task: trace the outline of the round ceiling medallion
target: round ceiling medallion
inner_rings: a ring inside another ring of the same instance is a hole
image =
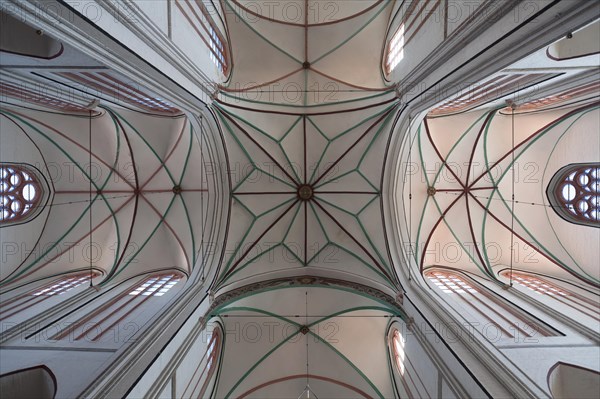
[[[306,201],[312,199],[313,195],[313,190],[311,186],[309,185],[303,185],[298,188],[298,196],[301,200]]]

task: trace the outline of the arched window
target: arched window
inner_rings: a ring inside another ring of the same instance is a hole
[[[401,375],[404,375],[405,371],[404,363],[405,359],[404,345],[404,341],[399,331],[400,330],[395,330],[392,336],[392,349],[394,358],[394,362],[399,371]]]
[[[467,321],[487,338],[492,341],[508,338],[515,339],[557,335],[553,330],[524,313],[487,290],[481,287],[473,281],[458,273],[443,269],[433,269],[425,272],[425,276],[444,293],[453,297],[457,304],[467,312],[463,314]]]
[[[229,68],[229,60],[227,51],[225,46],[226,42],[225,38],[213,18],[211,14],[202,1],[192,1],[186,0],[174,2],[195,31],[208,48],[210,52],[210,59],[223,74],[227,75]]]
[[[221,350],[222,333],[219,327],[215,327],[210,338],[206,349],[202,355],[194,372],[189,382],[185,387],[181,397],[200,398],[208,397],[206,394],[217,366],[218,357]]]
[[[146,112],[166,114],[167,115],[180,115],[181,111],[165,100],[152,93],[132,82],[113,72],[101,71],[89,71],[85,72],[56,72],[55,75],[61,78],[78,84],[87,90],[95,89],[101,98],[107,98],[110,100],[123,102],[134,106]]]
[[[51,90],[46,89],[42,90],[38,87],[33,85],[29,86],[22,84],[11,84],[7,82],[0,82],[0,94],[3,98],[7,97],[34,104],[38,106],[44,107],[68,113],[89,114],[89,110],[82,106],[76,104],[72,102],[66,101],[57,96],[50,95]]]
[[[183,276],[178,273],[163,274],[152,275],[143,279],[130,289],[125,291],[99,306],[83,317],[71,324],[65,329],[52,336],[50,339],[55,340],[63,339],[67,337],[75,341],[86,339],[93,342],[100,340],[106,333],[115,333],[115,328],[123,321],[136,316],[142,309],[142,305],[146,304],[150,298],[164,296]]]
[[[437,365],[424,348],[414,332],[404,333],[407,328],[405,324],[399,328],[393,328],[390,332],[389,339],[391,350],[391,357],[392,363],[391,367],[395,367],[397,374],[393,373],[393,378],[398,391],[398,397],[411,399],[422,398],[457,397],[451,384],[441,375]]]
[[[512,281],[520,285],[530,289],[539,294],[547,296],[576,310],[589,316],[600,322],[600,305],[598,302],[565,288],[559,286],[539,277],[512,271]],[[501,274],[507,278],[511,279],[511,271],[506,271]]]
[[[387,74],[391,73],[404,57],[405,28],[404,24],[401,24],[396,31],[389,42],[386,51],[385,69]]]
[[[51,298],[58,295],[61,295],[85,283],[98,276],[98,273],[92,273],[87,272],[63,276],[48,283],[23,294],[2,302],[0,306],[0,320],[4,320]]]
[[[24,164],[0,163],[0,225],[11,224],[24,221],[30,219],[37,214],[42,207],[42,199],[44,195],[43,188],[36,171]]]
[[[555,212],[564,219],[572,223],[595,227],[600,227],[600,163],[579,163],[565,166],[558,171],[552,178],[547,189],[547,196]]]

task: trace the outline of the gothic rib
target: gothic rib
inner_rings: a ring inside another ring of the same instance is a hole
[[[485,211],[488,214],[497,222],[514,235],[526,244],[533,248],[536,248],[536,246],[532,244],[520,234],[512,229],[507,225],[503,222],[480,202],[476,197],[470,194],[473,198]],[[595,287],[600,287],[598,283],[584,278],[577,273],[567,268],[561,263],[557,261],[552,257],[544,252],[546,251],[535,250],[539,253],[552,263],[564,270],[568,272],[572,275],[578,279],[591,285]]]
[[[358,240],[328,211],[321,205],[318,199],[314,202],[321,210],[323,212],[356,244],[360,247],[363,252],[368,256],[375,265],[388,280],[389,282],[393,281],[391,277],[388,273],[369,251],[365,248],[363,244]]]
[[[296,23],[277,19],[265,16],[252,10],[247,8],[240,4],[238,0],[225,0],[231,2],[246,13],[268,21],[291,26],[300,27],[315,27],[322,26],[331,25],[347,21],[355,18],[366,13],[379,5],[383,0],[377,0],[372,4],[368,7],[356,13],[346,17],[337,20],[327,21],[316,23],[308,23],[308,12],[306,11],[309,5],[305,5],[305,23]]]
[[[393,107],[387,111],[374,122],[354,143],[327,168],[312,184],[317,185],[320,180],[325,176],[361,141],[365,137],[369,134],[372,129],[388,115],[393,111]]]
[[[374,399],[365,392],[354,386],[335,379],[323,376],[312,374],[298,374],[296,375],[292,375],[276,379],[270,380],[255,387],[239,395],[236,399],[243,399],[256,392],[266,387],[277,384],[283,382],[296,379],[310,379],[319,380],[331,383],[348,389],[356,393],[366,399]]]
[[[424,120],[424,124],[427,136],[429,141],[442,163],[441,169],[446,166],[446,167],[454,177],[463,190],[465,189],[465,185],[463,184],[461,180],[456,174],[453,169],[447,166],[447,159],[444,158],[435,144],[431,134],[427,118],[427,116]],[[435,184],[435,181],[432,183]],[[436,177],[437,179],[437,174]]]
[[[44,155],[38,145],[31,137],[22,126],[21,126],[12,118],[4,113],[0,113],[0,115],[6,118],[12,122],[32,143],[38,151],[44,163],[48,176],[51,176],[46,159]],[[50,212],[48,212],[45,219],[41,230],[36,241],[33,246],[33,248],[38,247],[40,240],[47,228],[48,222],[50,216]],[[53,179],[49,179],[50,183],[48,187],[51,189],[51,194],[53,195],[48,195],[48,199],[44,205],[45,206],[49,203],[53,202],[56,191]],[[30,257],[35,251],[30,251],[23,259],[15,269],[18,270],[23,264],[27,262]]]
[[[53,249],[57,246],[59,242],[71,232],[81,219],[90,209],[93,204],[100,195],[103,198],[105,203],[111,214],[106,220],[110,219],[110,217],[113,217],[117,230],[117,234],[119,234],[118,224],[115,213],[101,191],[107,184],[115,170],[114,165],[110,168],[110,172],[100,189],[97,185],[76,161],[57,143],[47,135],[30,123],[15,114],[6,111],[2,111],[1,114],[11,114],[46,139],[68,158],[92,183],[100,193],[95,196],[93,200],[86,208],[71,227],[63,234],[61,238],[36,259],[26,267],[24,271],[17,273],[16,277],[19,277],[24,272],[32,267]],[[72,140],[57,130],[41,122],[23,115],[23,117],[33,121],[47,128],[65,138]],[[2,285],[12,282],[15,278],[10,277],[19,270],[15,270],[2,281]],[[115,160],[115,165],[118,160],[118,154]]]
[[[522,146],[533,140],[538,136],[544,132],[549,128],[557,124],[571,116],[576,114],[584,110],[599,106],[600,105],[600,101],[596,101],[573,110],[550,122],[538,130],[522,141],[509,151],[502,156],[495,162],[485,171],[472,182],[470,186],[472,186],[478,182],[482,178],[492,170],[505,159]]]

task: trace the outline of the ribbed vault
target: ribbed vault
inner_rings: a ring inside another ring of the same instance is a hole
[[[348,397],[381,398],[393,396],[391,374],[381,372],[382,365],[387,363],[388,350],[386,339],[386,332],[394,318],[405,317],[396,299],[384,292],[362,285],[334,279],[299,276],[265,281],[245,286],[216,297],[206,319],[219,320],[227,332],[223,364],[227,365],[219,379],[216,397],[252,397],[271,398],[292,397],[294,393],[300,394],[307,385],[321,397],[343,398]],[[360,342],[370,346],[369,356],[365,356],[364,349]]]
[[[119,108],[105,108],[88,116],[59,114],[33,110],[4,108],[1,117],[2,129],[8,143],[31,140],[44,156],[39,168],[52,185],[52,200],[40,216],[40,223],[15,226],[11,232],[12,240],[22,238],[27,250],[26,256],[8,258],[2,269],[2,284],[6,286],[91,268],[102,274],[102,284],[158,270],[177,269],[189,276],[198,261],[206,209],[201,209],[209,203],[207,192],[208,183],[204,172],[200,139],[190,121],[184,116],[169,117],[152,115]],[[2,155],[9,161],[11,154]]]
[[[513,116],[511,110],[494,108],[443,117],[427,117],[417,128],[413,153],[414,167],[410,185],[405,186],[405,196],[412,192],[411,201],[404,201],[406,210],[411,206],[414,216],[411,229],[414,260],[421,270],[438,265],[458,268],[497,280],[499,270],[511,267],[598,286],[600,270],[594,258],[599,245],[594,227],[577,226],[562,220],[551,208],[546,191],[550,179],[560,167],[585,159],[597,159],[598,138],[589,134],[598,123],[598,101],[588,101],[584,104],[540,112],[523,112]]]
[[[383,226],[382,203],[383,156],[400,104],[395,88],[387,86],[381,71],[382,53],[393,3],[385,1],[337,2],[329,4],[339,9],[330,19],[322,1],[298,1],[286,3],[288,14],[258,15],[252,11],[253,2],[224,0],[232,47],[233,69],[226,84],[219,86],[212,105],[222,128],[228,152],[231,181],[231,219],[225,257],[213,289],[217,297],[206,317],[221,320],[226,330],[241,329],[239,342],[228,335],[222,362],[227,366],[218,379],[217,397],[298,397],[308,384],[318,397],[393,397],[393,381],[389,372],[381,372],[382,365],[388,364],[387,329],[392,318],[402,314],[394,296],[401,290],[388,254]],[[257,323],[263,339],[254,342],[243,334],[252,328],[250,323]],[[366,292],[384,289],[391,300],[382,303]],[[275,339],[268,341],[266,326],[274,326]],[[291,19],[291,7],[300,11],[300,21]],[[323,283],[334,278],[342,285]]]
[[[384,41],[390,11],[389,2],[351,2],[340,21],[321,24],[310,20],[306,12],[323,5],[318,2],[298,2],[307,18],[298,24],[270,20],[254,15],[239,2],[226,2],[230,15],[237,16],[228,21],[233,47],[233,71],[227,85],[219,88],[214,107],[225,133],[232,175],[233,224],[228,242],[228,254],[219,276],[218,286],[256,275],[284,269],[315,267],[335,270],[363,277],[391,286],[397,285],[387,255],[381,220],[381,193],[382,155],[399,104],[394,89],[385,86],[380,73],[381,45]]]

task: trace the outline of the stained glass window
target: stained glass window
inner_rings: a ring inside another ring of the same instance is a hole
[[[573,223],[596,227],[600,227],[600,163],[591,163],[589,164],[572,164],[562,168],[554,175],[548,187],[547,194],[553,209],[564,219]]]
[[[0,164],[0,224],[9,223],[22,220],[34,214],[41,202],[42,194],[42,187],[35,173],[26,166],[18,164]]]

